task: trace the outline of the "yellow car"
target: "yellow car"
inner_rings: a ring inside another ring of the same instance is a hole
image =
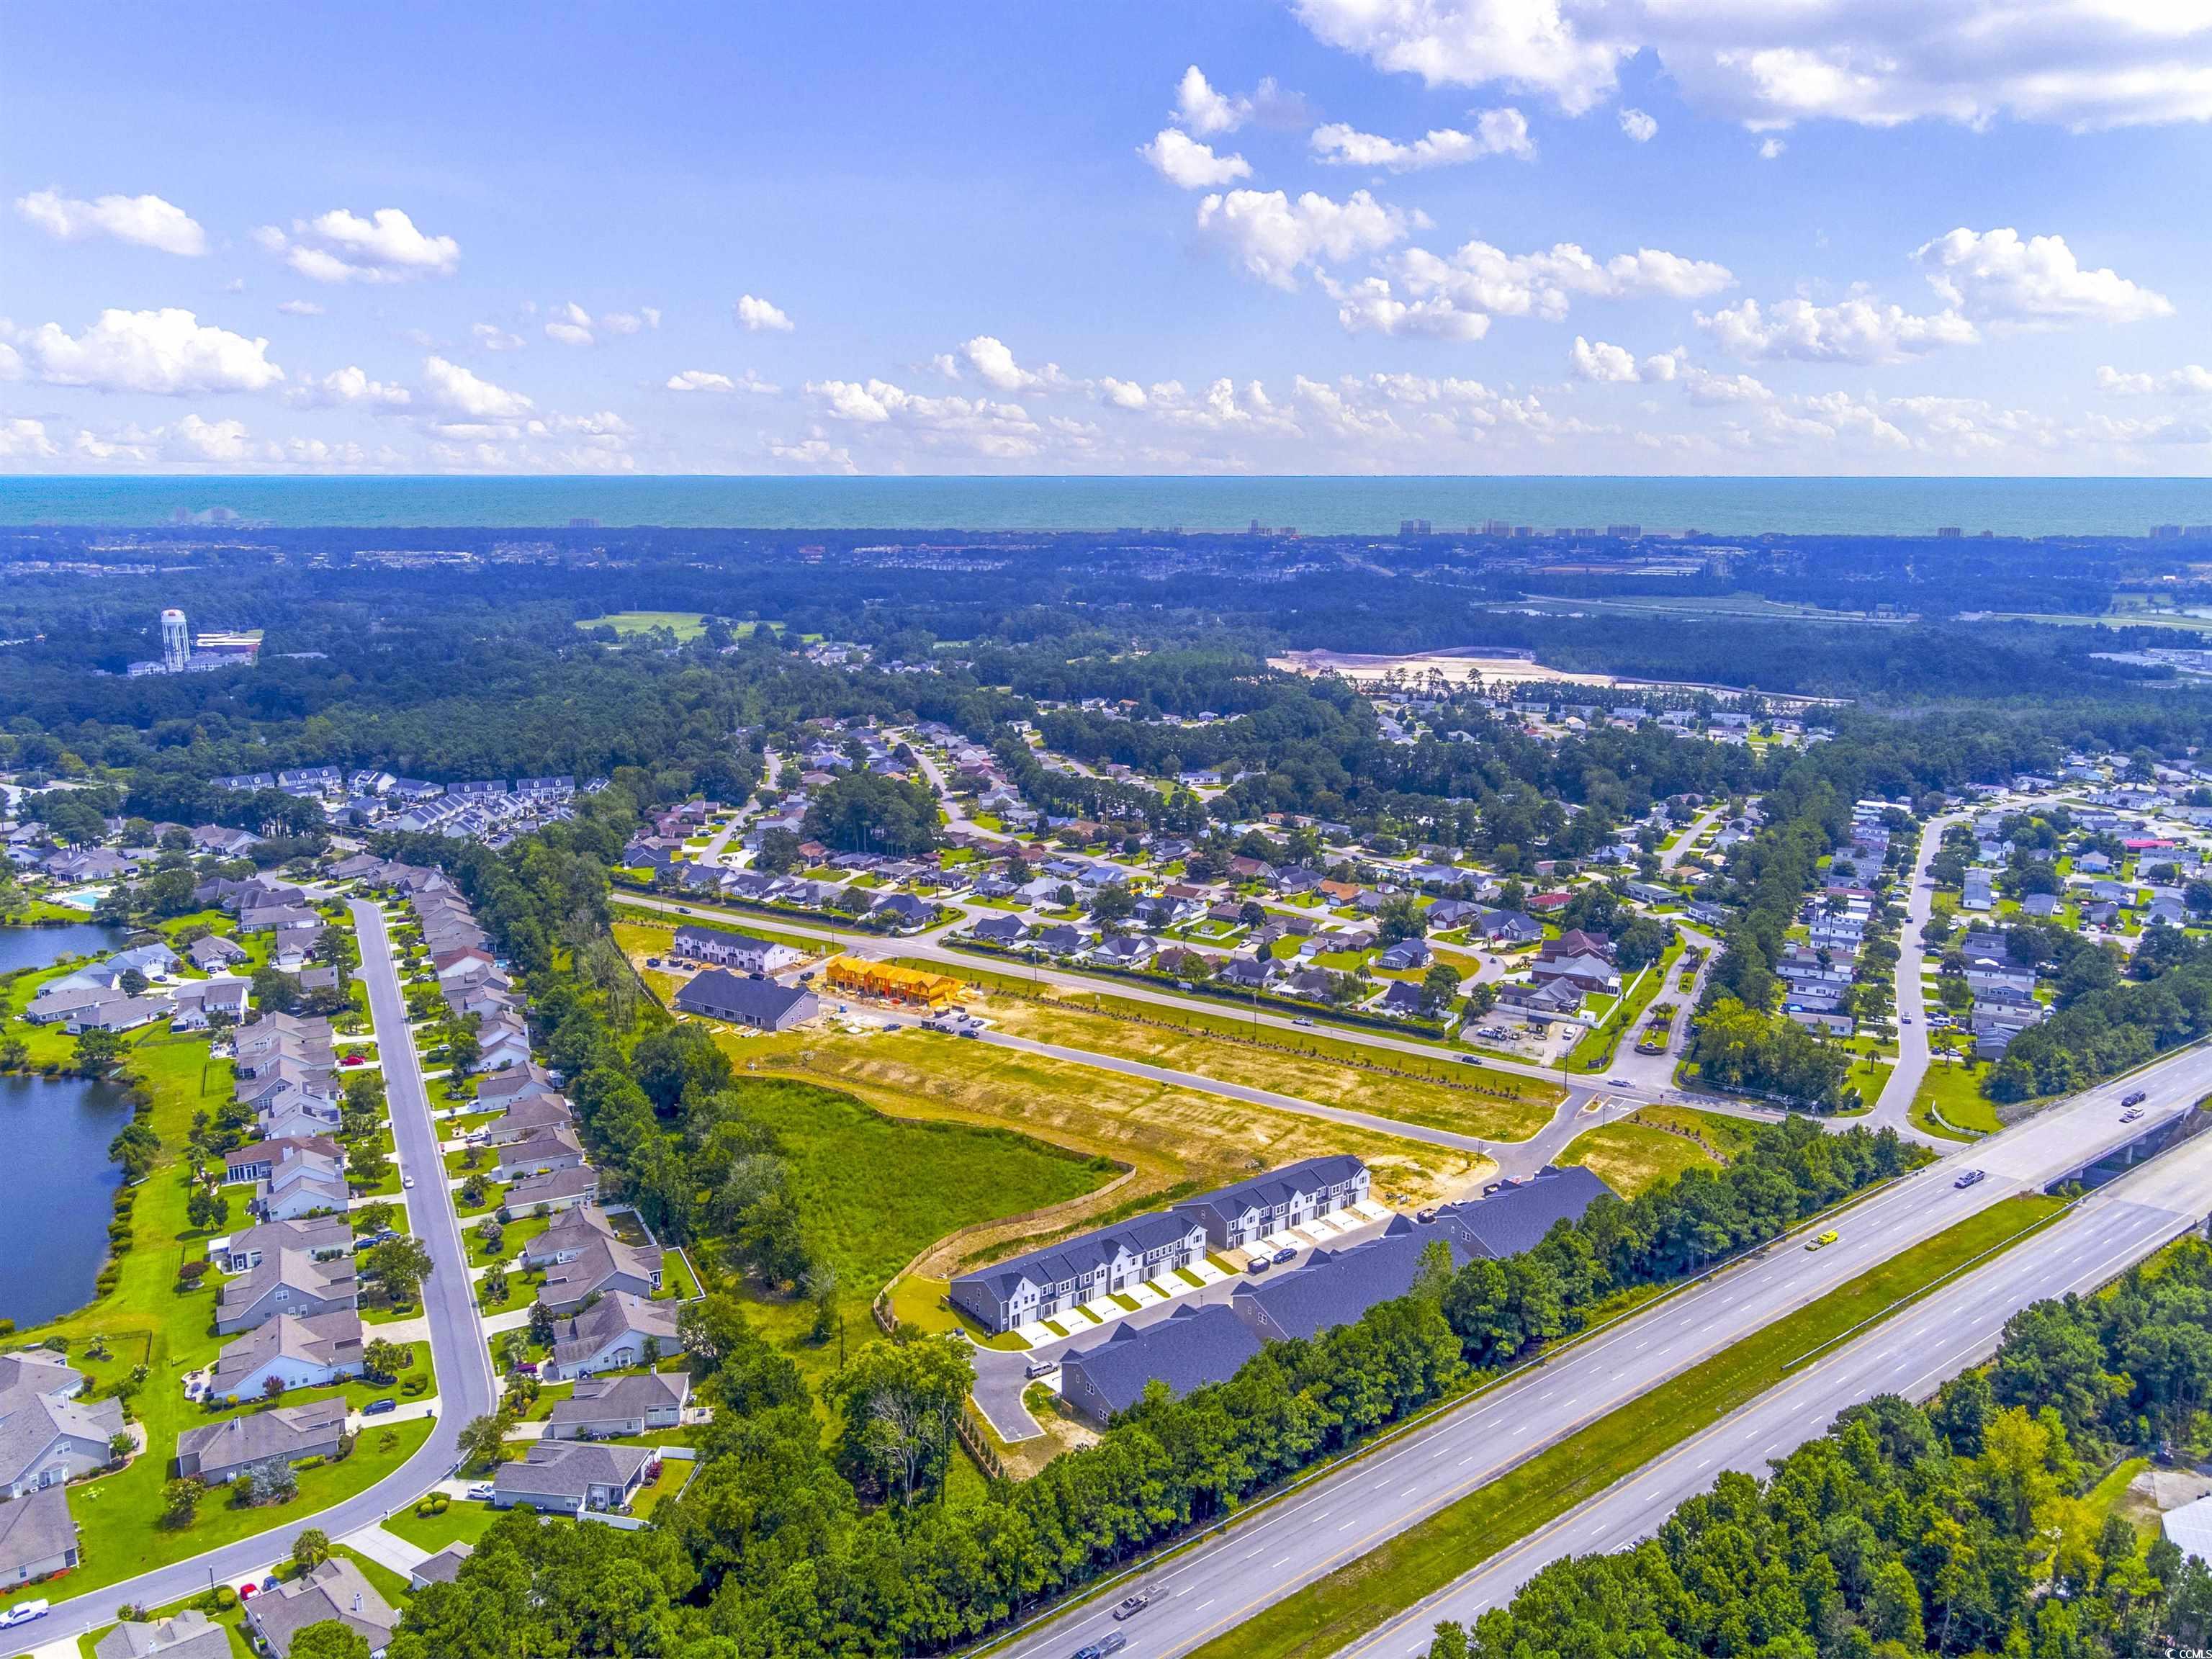
[[[1820,1234],[1809,1240],[1804,1248],[1809,1250],[1817,1250],[1838,1241],[1839,1235],[1836,1230],[1829,1230]]]

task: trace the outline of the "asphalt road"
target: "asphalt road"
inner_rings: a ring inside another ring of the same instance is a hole
[[[908,957],[946,964],[949,971],[979,970],[1018,974],[1030,963],[1021,957],[995,957],[985,953],[956,949],[940,942],[945,934],[967,927],[972,916],[963,908],[957,920],[915,935],[887,939],[849,927],[834,930],[793,917],[769,916],[722,907],[705,899],[671,899],[624,890],[613,896],[615,903],[724,921],[756,931],[832,944],[854,956],[875,958]],[[1054,964],[1039,963],[1041,981],[1190,1012],[1245,1021],[1285,1031],[1311,1030],[1333,1039],[1432,1060],[1453,1053],[1449,1045],[1394,1036],[1387,1033],[1311,1019],[1258,1009],[1227,1000],[1190,997],[1115,978],[1091,975]],[[1557,1082],[1559,1068],[1484,1056],[1479,1058],[1485,1068]],[[1000,914],[978,908],[973,915]]]
[[[2203,1219],[2212,1194],[2212,1137],[2202,1136],[2087,1198],[2071,1215],[1856,1340],[1819,1359],[1791,1378],[1504,1553],[1346,1652],[1363,1659],[1427,1654],[1434,1626],[1443,1619],[1466,1622],[1504,1602],[1543,1566],[1565,1555],[1622,1548],[1656,1532],[1673,1510],[1730,1468],[1763,1474],[1768,1462],[1825,1431],[1841,1410],[1885,1392],[1925,1399],[1947,1378],[1988,1358],[2000,1342],[2005,1321],[2033,1301],[2093,1290]]]
[[[1894,1009],[1898,1018],[1898,1059],[1868,1120],[1872,1125],[1895,1128],[1899,1133],[1937,1147],[1947,1144],[1911,1125],[1908,1111],[1930,1064],[1927,1008],[1921,975],[1926,954],[1921,933],[1933,914],[1934,887],[1929,872],[1948,825],[1964,821],[1964,815],[1951,815],[1930,820],[1924,825],[1907,892],[1907,914],[1899,935],[1899,956],[1893,991]]]
[[[1919,1242],[2013,1193],[2038,1189],[2095,1153],[2124,1144],[2165,1117],[2187,1111],[2203,1091],[2203,1056],[2189,1054],[2087,1092],[1897,1183],[1849,1210],[1837,1223],[1840,1241],[1816,1253],[1797,1248],[1796,1239],[1729,1267],[1450,1411],[1373,1455],[1351,1462],[1301,1492],[1232,1526],[1144,1578],[1160,1599],[1139,1619],[1115,1626],[1108,1603],[1080,1607],[1041,1624],[1003,1650],[1013,1659],[1060,1659],[1111,1628],[1129,1637],[1124,1659],[1157,1659],[1186,1653],[1503,1474],[1513,1465]],[[2118,1123],[2120,1094],[2147,1089],[2146,1117],[2131,1127]],[[1874,1337],[1888,1352],[1913,1356],[1924,1351],[1885,1328]],[[1951,1183],[1968,1166],[1985,1170],[1986,1180],[1962,1191]],[[2020,1279],[2025,1295],[2047,1293],[2031,1272]]]
[[[1491,1158],[1512,1175],[1533,1172],[1537,1164],[1521,1168],[1537,1142],[1492,1140],[1351,1109],[1337,1107],[1203,1075],[1067,1046],[1024,1038],[986,1029],[980,1040],[992,1045],[1070,1061],[1139,1079],[1177,1086]],[[1592,1092],[1585,1086],[1573,1086],[1553,1121],[1571,1120]]]
[[[476,1310],[459,1226],[442,1176],[443,1165],[382,915],[374,905],[356,901],[352,906],[387,1091],[398,1161],[403,1172],[418,1172],[416,1188],[408,1195],[410,1225],[429,1250],[435,1266],[423,1289],[441,1407],[426,1443],[399,1469],[358,1495],[318,1513],[288,1516],[272,1529],[135,1577],[57,1602],[32,1633],[43,1644],[112,1624],[117,1607],[127,1602],[156,1608],[204,1592],[213,1583],[257,1579],[289,1556],[295,1536],[312,1526],[337,1539],[373,1523],[419,1496],[454,1468],[460,1426],[492,1409],[495,1395],[492,1368]],[[169,1459],[173,1447],[154,1447],[146,1455]]]

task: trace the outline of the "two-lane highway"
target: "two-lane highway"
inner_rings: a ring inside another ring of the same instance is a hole
[[[2037,1190],[2097,1153],[2124,1144],[2165,1117],[2187,1111],[2203,1091],[2204,1056],[2191,1053],[2084,1094],[1901,1181],[1851,1208],[1837,1223],[1840,1241],[1817,1253],[1786,1246],[1729,1267],[1447,1413],[1372,1455],[1355,1460],[1203,1542],[1146,1577],[1160,1599],[1137,1620],[1115,1627],[1105,1605],[1079,1607],[1024,1632],[1005,1650],[1015,1659],[1061,1659],[1111,1627],[1129,1637],[1126,1659],[1161,1659],[1184,1653],[1340,1566],[1662,1382],[1978,1210],[2020,1191]],[[2143,1121],[2121,1124],[2118,1098],[2138,1088],[2150,1092]],[[1988,1172],[1984,1182],[1961,1190],[1952,1183],[1969,1164]]]
[[[427,1441],[398,1470],[352,1498],[319,1512],[286,1517],[270,1529],[160,1569],[57,1602],[36,1631],[42,1641],[83,1634],[113,1622],[119,1604],[160,1607],[205,1591],[211,1584],[258,1577],[289,1557],[296,1534],[312,1526],[337,1539],[375,1522],[400,1505],[411,1502],[456,1466],[460,1427],[493,1408],[496,1395],[494,1374],[474,1300],[461,1235],[445,1184],[442,1156],[407,1022],[405,1004],[382,914],[373,903],[355,900],[352,906],[400,1168],[417,1178],[407,1199],[410,1229],[425,1243],[434,1266],[422,1289],[440,1407]],[[155,1445],[143,1455],[167,1460],[174,1448]]]

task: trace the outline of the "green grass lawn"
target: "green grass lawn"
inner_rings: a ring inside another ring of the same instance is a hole
[[[1723,1115],[1677,1107],[1652,1106],[1577,1136],[1559,1155],[1558,1163],[1588,1166],[1625,1199],[1693,1168],[1712,1169],[1749,1141],[1754,1126]]]
[[[705,632],[705,616],[702,613],[661,611],[627,611],[577,621],[574,626],[582,630],[606,625],[624,639],[661,627],[668,628],[680,643],[696,638]]]
[[[1395,1615],[1785,1378],[1792,1362],[1869,1320],[1882,1316],[1964,1263],[2017,1239],[2063,1207],[2056,1199],[2016,1198],[1998,1204],[1926,1241],[1678,1376],[1196,1650],[1198,1659],[1318,1659],[1347,1647]]]
[[[83,1565],[67,1580],[67,1594],[78,1595],[257,1533],[291,1524],[371,1486],[399,1468],[427,1438],[430,1424],[417,1419],[366,1431],[354,1453],[343,1462],[301,1473],[298,1496],[287,1505],[248,1509],[234,1508],[222,1491],[210,1492],[191,1527],[171,1531],[157,1525],[161,1490],[174,1439],[156,1440],[155,1451],[121,1474],[69,1488],[70,1510],[78,1522]]]
[[[1911,1124],[1931,1134],[1954,1140],[1970,1140],[1996,1131],[2001,1127],[1992,1103],[1981,1092],[1981,1084],[1990,1070],[1988,1064],[1959,1065],[1932,1060],[1908,1111]]]
[[[1081,1158],[1010,1131],[939,1121],[897,1121],[874,1111],[849,1095],[795,1081],[741,1077],[735,1085],[747,1109],[775,1130],[793,1166],[795,1194],[834,1266],[849,1322],[874,1330],[866,1310],[875,1292],[931,1242],[972,1223],[1025,1212],[1097,1189],[1116,1173],[1104,1160]],[[795,1312],[801,1329],[811,1313],[802,1308]]]
[[[413,1506],[400,1508],[381,1523],[384,1529],[418,1547],[435,1553],[459,1540],[475,1544],[501,1516],[489,1504],[455,1498],[444,1513],[433,1516],[419,1516]]]

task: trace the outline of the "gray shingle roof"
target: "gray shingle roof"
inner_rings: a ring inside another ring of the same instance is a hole
[[[1088,1407],[1102,1403],[1107,1414],[1121,1413],[1138,1402],[1152,1380],[1161,1380],[1177,1397],[1206,1383],[1226,1380],[1262,1348],[1261,1339],[1227,1305],[1215,1303],[1200,1307],[1183,1306],[1166,1319],[1140,1328],[1123,1323],[1106,1343],[1063,1360],[1063,1395]]]
[[[0,1486],[12,1484],[27,1474],[59,1437],[69,1437],[102,1446],[124,1428],[121,1404],[113,1399],[88,1402],[69,1397],[84,1384],[83,1374],[50,1358],[31,1353],[0,1357]]]
[[[56,1486],[42,1489],[15,1501],[0,1504],[0,1576],[20,1577],[21,1569],[57,1558],[76,1547],[76,1528],[68,1510],[64,1489]]]

